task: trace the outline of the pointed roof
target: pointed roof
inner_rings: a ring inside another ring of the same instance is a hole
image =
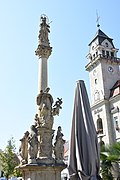
[[[112,40],[113,40],[113,39],[107,36],[102,30],[98,29],[98,30],[95,35],[95,36],[91,42],[89,43],[89,47],[90,46],[92,42],[96,40],[98,38],[99,45],[101,45],[101,44],[106,38],[113,46],[114,47]]]

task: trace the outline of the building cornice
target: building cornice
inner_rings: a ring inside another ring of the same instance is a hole
[[[92,111],[104,105],[109,103],[109,100],[105,99],[103,99],[97,102],[93,105],[91,105],[91,109]]]
[[[85,68],[87,71],[91,71],[95,66],[96,68],[96,66],[99,62],[104,60],[105,61],[110,64],[114,64],[112,63],[120,65],[120,58],[108,56],[104,56],[100,54],[101,55],[99,55],[89,62],[85,67]]]
[[[117,101],[120,100],[120,94],[115,96],[110,98],[109,101],[112,102],[112,103]]]

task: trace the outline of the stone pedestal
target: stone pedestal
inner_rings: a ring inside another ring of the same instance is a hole
[[[61,172],[65,167],[66,169],[66,165],[64,164],[54,164],[48,165],[42,164],[44,165],[32,164],[31,165],[29,164],[21,166],[20,167],[21,172],[22,170],[23,178],[25,180],[61,180]]]
[[[52,157],[52,139],[54,132],[54,130],[45,128],[43,127],[44,128],[40,127],[39,127],[37,128],[38,132],[38,139],[39,143],[38,152],[38,157],[51,159]]]

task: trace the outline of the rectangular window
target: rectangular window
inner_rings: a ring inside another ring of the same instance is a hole
[[[111,57],[114,57],[114,52],[111,52]]]
[[[105,51],[103,49],[102,52],[103,58],[105,55]]]
[[[106,51],[107,58],[109,55],[109,51]]]

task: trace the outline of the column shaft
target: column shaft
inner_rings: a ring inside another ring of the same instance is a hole
[[[40,90],[44,90],[43,91],[47,88],[45,87],[48,87],[48,79],[47,64],[47,58],[42,58],[40,59],[39,60],[39,68],[38,77],[39,75],[38,80],[38,92],[40,92]]]

